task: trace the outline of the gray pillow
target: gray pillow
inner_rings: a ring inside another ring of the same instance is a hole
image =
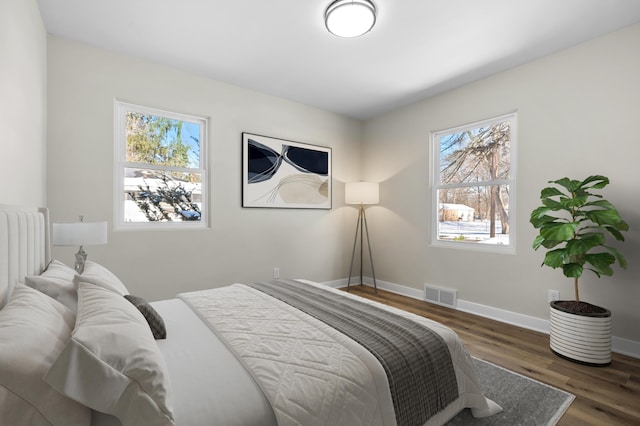
[[[142,314],[145,318],[152,332],[154,339],[158,340],[162,339],[166,339],[166,328],[163,320],[154,308],[144,299],[142,297],[130,295],[123,296],[136,307]]]

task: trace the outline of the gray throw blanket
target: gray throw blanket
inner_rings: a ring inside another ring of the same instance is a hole
[[[388,379],[398,426],[411,425],[422,425],[431,417],[443,409],[458,397],[457,383],[452,361],[446,344],[438,334],[424,326],[401,316],[369,304],[341,296],[332,292],[291,280],[275,280],[246,284],[306,313],[327,324],[353,339],[374,355],[384,368]]]

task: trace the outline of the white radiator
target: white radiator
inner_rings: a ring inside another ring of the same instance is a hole
[[[424,299],[429,302],[449,307],[455,309],[457,306],[457,290],[449,288],[439,287],[434,286],[425,284],[424,289]]]

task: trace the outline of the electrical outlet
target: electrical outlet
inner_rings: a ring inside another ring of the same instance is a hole
[[[560,292],[557,290],[553,290],[549,289],[548,292],[548,300],[549,302],[556,301],[560,299]]]
[[[280,278],[280,268],[276,268],[278,267],[274,268],[273,269],[273,278],[276,279]]]

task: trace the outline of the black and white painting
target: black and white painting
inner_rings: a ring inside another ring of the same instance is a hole
[[[331,149],[302,143],[253,134],[244,132],[242,136],[243,146],[243,207],[294,208],[330,209],[332,188],[331,181]]]

